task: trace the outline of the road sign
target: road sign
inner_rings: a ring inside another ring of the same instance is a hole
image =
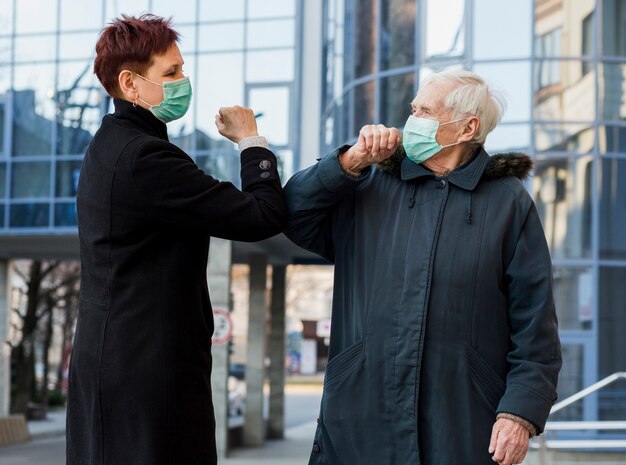
[[[229,312],[225,310],[221,309],[213,309],[214,323],[214,332],[212,338],[212,343],[215,345],[221,345],[227,343],[231,339],[232,335],[232,321]]]

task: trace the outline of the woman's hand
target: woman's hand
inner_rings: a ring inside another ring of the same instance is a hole
[[[220,134],[235,143],[239,143],[240,141],[249,137],[259,136],[253,110],[236,105],[232,107],[224,107],[220,108],[218,113],[215,118],[215,123]]]

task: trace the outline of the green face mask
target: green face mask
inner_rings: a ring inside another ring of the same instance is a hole
[[[439,126],[441,126],[457,122],[467,118],[466,117],[444,123],[440,123],[435,120],[424,118],[420,118],[410,115],[405,125],[403,132],[403,144],[407,157],[415,163],[419,164],[440,152],[443,148],[459,144],[460,142],[441,146],[436,140],[436,136]]]
[[[192,90],[189,77],[185,77],[172,81],[166,81],[162,84],[150,80],[136,73],[135,74],[146,81],[159,86],[163,88],[164,101],[157,105],[153,105],[139,98],[139,100],[149,106],[149,110],[156,118],[165,123],[171,122],[184,116],[189,108],[192,94]]]

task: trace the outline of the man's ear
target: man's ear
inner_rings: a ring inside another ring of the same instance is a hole
[[[459,142],[469,142],[475,139],[479,129],[480,122],[477,116],[470,116],[463,126],[462,134],[459,137]]]
[[[138,99],[138,93],[134,83],[133,76],[133,72],[126,69],[121,71],[118,76],[118,82],[121,93],[126,100],[133,102]]]

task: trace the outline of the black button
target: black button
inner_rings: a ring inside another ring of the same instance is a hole
[[[260,175],[261,178],[266,179],[270,177],[272,175],[269,172],[265,171],[266,172],[262,172]]]
[[[444,189],[446,186],[446,181],[442,179],[438,182],[437,187],[440,189]]]
[[[320,446],[316,443],[314,443],[313,448],[313,452],[315,453],[319,453],[321,450]]]

